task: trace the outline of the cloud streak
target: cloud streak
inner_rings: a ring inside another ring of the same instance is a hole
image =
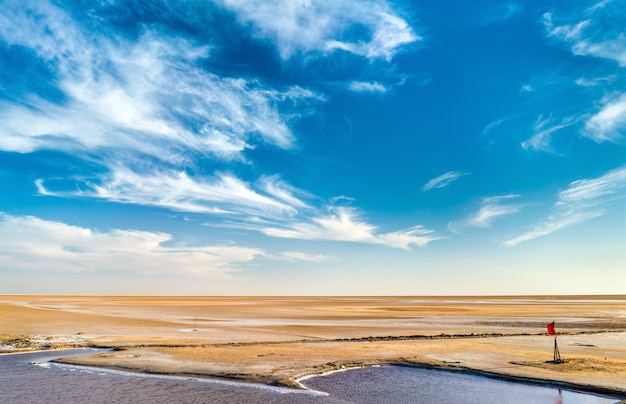
[[[236,162],[249,164],[243,152],[259,147],[294,148],[296,140],[287,123],[297,117],[279,112],[283,104],[286,111],[302,103],[319,102],[323,97],[306,89],[294,86],[281,91],[269,88],[254,80],[218,76],[205,70],[201,65],[211,56],[209,47],[195,45],[186,39],[164,35],[152,29],[145,29],[137,40],[85,30],[66,12],[45,1],[31,2],[7,3],[0,18],[0,37],[12,45],[31,50],[36,57],[47,64],[55,75],[55,85],[64,95],[63,102],[52,102],[32,93],[19,103],[8,99],[0,100],[0,150],[27,153],[45,149],[60,151],[80,158],[99,168],[93,181],[76,180],[79,191],[57,191],[43,177],[35,183],[41,195],[103,198],[111,201],[161,207],[181,211],[224,214],[228,212],[278,214],[292,214],[307,205],[293,194],[293,188],[276,177],[262,176],[257,190],[232,174],[219,173],[191,176],[188,171],[198,172],[198,162],[203,159],[225,164]]]
[[[516,194],[505,194],[496,196],[483,198],[477,211],[469,215],[466,219],[456,222],[452,222],[448,225],[448,229],[455,233],[459,233],[463,228],[470,227],[486,228],[491,227],[494,221],[498,218],[517,213],[522,209],[523,205],[510,202],[517,199],[522,195]]]
[[[381,245],[408,250],[413,246],[423,247],[432,241],[440,239],[440,237],[434,235],[432,230],[428,230],[421,226],[416,226],[407,230],[385,233],[378,232],[376,226],[370,224],[363,220],[354,208],[346,207],[332,207],[328,215],[314,217],[309,221],[295,221],[287,223],[280,227],[265,226],[258,229],[265,234],[273,237],[310,240],[328,240],[352,242]]]
[[[600,110],[586,121],[582,134],[597,143],[601,143],[605,141],[616,143],[620,141],[624,138],[623,134],[626,129],[626,92],[616,97],[608,97],[604,100],[603,105]]]
[[[155,172],[151,175],[137,173],[123,167],[114,169],[102,184],[84,183],[85,190],[79,192],[80,196],[106,199],[111,201],[164,208],[184,212],[202,213],[224,215],[257,215],[274,217],[284,215],[289,216],[297,214],[299,208],[307,208],[307,204],[293,194],[296,190],[280,181],[278,176],[264,178],[259,186],[254,186],[241,180],[230,173],[217,173],[211,177],[193,177],[183,171]],[[74,196],[77,192],[73,191],[69,193],[55,192],[47,189],[43,180],[37,180],[37,186],[40,194],[51,196]],[[261,192],[261,188],[265,188],[265,192]]]
[[[465,173],[456,171],[450,171],[439,176],[432,179],[424,185],[422,189],[425,191],[447,187],[460,178],[464,176],[469,175],[469,173]]]
[[[622,67],[626,66],[626,37],[621,30],[624,21],[623,4],[618,2],[601,2],[590,8],[583,14],[585,18],[574,22],[560,24],[554,22],[555,18],[553,13],[544,13],[542,20],[548,36],[558,39],[570,45],[572,52],[577,55],[598,57],[616,61]]]
[[[28,152],[45,147],[65,150],[125,149],[168,162],[185,160],[185,152],[203,153],[225,160],[242,159],[242,151],[255,147],[252,142],[257,141],[282,148],[293,148],[295,139],[276,106],[286,101],[291,103],[306,99],[319,99],[314,93],[301,89],[288,89],[282,92],[262,87],[258,83],[238,78],[224,78],[200,69],[202,61],[210,57],[207,47],[198,47],[181,38],[174,38],[147,31],[134,43],[121,38],[110,39],[82,33],[72,20],[60,10],[42,3],[27,10],[42,15],[41,21],[35,22],[30,14],[21,9],[6,17],[0,32],[7,42],[34,50],[39,58],[51,64],[56,71],[58,85],[68,99],[62,104],[54,104],[32,95],[27,105],[4,103],[2,110],[2,131],[5,135],[0,147],[8,151]],[[19,35],[20,26],[32,27],[28,36]],[[70,41],[61,43],[65,37],[73,37]]]
[[[553,13],[545,13],[542,19],[547,36],[569,46],[573,55],[593,57],[617,62],[621,67],[626,67],[626,36],[623,32],[622,28],[626,22],[623,11],[623,2],[617,1],[601,1],[584,11],[582,19],[579,14],[568,22],[566,18],[560,18],[558,22]],[[611,92],[607,89],[605,97],[594,107],[595,113],[581,113],[574,121],[585,120],[584,126],[581,131],[581,135],[592,140],[597,143],[608,142],[617,143],[623,139],[623,132],[626,127],[626,93]],[[566,120],[572,118],[566,118],[561,125],[557,125],[537,133],[528,141],[524,143],[525,148],[533,148],[539,150],[545,150],[549,148],[548,144],[550,135],[553,131],[569,125]],[[615,78],[615,74],[601,77],[589,79],[579,78],[575,80],[576,85],[584,87],[593,87],[602,84],[610,84]]]
[[[311,202],[317,199],[274,174],[259,174],[251,150],[263,148],[270,151],[298,150],[297,138],[290,127],[307,109],[325,101],[324,96],[300,86],[271,87],[253,77],[226,77],[207,70],[214,52],[211,46],[158,24],[136,22],[138,30],[130,36],[103,19],[80,18],[48,1],[5,2],[0,20],[0,38],[10,46],[26,51],[33,62],[45,64],[52,79],[46,85],[61,96],[53,99],[26,86],[19,102],[9,98],[0,99],[0,150],[26,154],[42,150],[55,150],[78,158],[91,170],[72,179],[76,187],[59,189],[59,181],[42,176],[34,181],[40,196],[97,198],[117,202],[211,215],[226,224],[259,231],[267,236],[360,242],[406,249],[424,245],[437,238],[420,226],[401,231],[382,233],[351,209],[333,208],[331,215],[320,214]],[[341,51],[370,61],[389,61],[408,44],[421,40],[401,14],[386,1],[375,0],[358,3],[348,1],[294,2],[285,0],[280,4],[256,1],[237,2],[227,0],[215,2],[238,18],[242,29],[251,28],[255,37],[271,41],[285,61],[297,54],[320,57]],[[347,80],[352,91],[382,93],[388,89],[377,81]],[[168,235],[144,235],[155,251],[170,237]],[[241,167],[255,167],[244,181]]]
[[[545,118],[543,115],[538,118],[533,127],[533,131],[534,133],[532,137],[521,143],[521,145],[524,150],[535,151],[542,151],[552,153],[556,153],[551,143],[553,135],[560,130],[567,128],[580,122],[582,118],[577,116],[563,118],[560,123],[553,123],[553,119],[551,115]]]
[[[388,91],[387,87],[377,82],[368,82],[354,81],[349,84],[348,88],[352,91],[360,93],[384,93]]]
[[[520,243],[550,234],[561,229],[585,222],[594,218],[604,215],[614,201],[626,198],[626,165],[612,170],[597,178],[577,180],[569,184],[569,187],[558,194],[558,198],[552,209],[552,213],[544,220],[530,228],[527,232],[511,239],[507,240],[504,244],[508,246],[514,246]]]
[[[506,204],[508,201],[519,198],[520,194],[508,194],[483,199],[482,205],[478,211],[470,216],[467,222],[470,225],[477,227],[485,228],[491,226],[492,222],[498,217],[513,214],[519,212],[522,207],[518,204]]]
[[[328,53],[340,50],[371,59],[381,58],[389,60],[405,45],[421,40],[405,20],[387,2],[380,0],[373,0],[358,2],[346,0],[326,0],[311,2],[296,2],[289,0],[283,0],[276,2],[254,1],[218,0],[219,4],[232,11],[243,24],[251,24],[257,37],[271,39],[276,46],[282,59],[286,60],[298,53],[304,54],[312,52]],[[354,26],[359,26],[366,30],[368,35],[350,36],[347,31]]]

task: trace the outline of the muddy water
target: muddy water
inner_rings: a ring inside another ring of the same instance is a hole
[[[0,403],[198,403],[432,403],[452,402],[477,403],[616,403],[618,398],[603,397],[538,386],[506,382],[469,375],[400,367],[391,367],[356,369],[308,379],[303,382],[312,391],[298,391],[275,387],[207,379],[140,374],[56,364],[47,362],[55,358],[97,353],[102,350],[79,349],[22,354],[0,355]]]

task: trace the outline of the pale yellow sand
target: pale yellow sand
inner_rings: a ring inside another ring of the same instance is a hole
[[[124,348],[120,351],[86,357],[67,359],[72,363],[176,374],[194,374],[235,378],[248,381],[294,385],[299,377],[347,366],[391,363],[418,364],[479,370],[508,375],[566,382],[626,393],[626,296],[579,297],[575,296],[542,297],[158,297],[64,296],[26,296],[0,295],[0,349],[9,352],[19,348],[82,346],[92,345]],[[545,363],[552,359],[554,339],[546,334],[546,324],[555,320],[563,364]]]

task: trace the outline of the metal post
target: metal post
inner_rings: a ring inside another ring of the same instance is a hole
[[[561,363],[563,362],[560,356],[560,354],[557,343],[557,339],[555,335],[554,354],[554,363]]]

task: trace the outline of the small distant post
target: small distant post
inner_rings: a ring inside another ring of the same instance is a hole
[[[549,334],[554,336],[554,355],[553,362],[556,363],[563,363],[560,354],[557,343],[557,338],[555,330],[555,324],[556,323],[552,322],[547,326],[547,330]]]

